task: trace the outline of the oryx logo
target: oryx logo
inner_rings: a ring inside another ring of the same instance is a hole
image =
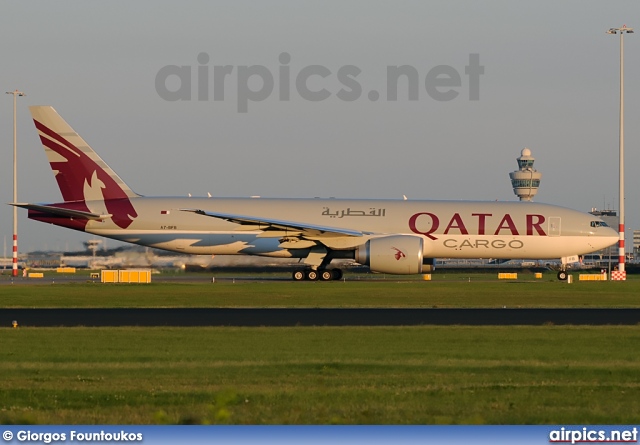
[[[116,180],[114,176],[121,182],[117,175],[109,173],[86,152],[93,154],[111,172],[104,162],[87,146],[85,151],[78,148],[64,137],[39,122],[34,120],[43,145],[59,155],[54,157],[49,156],[49,161],[65,201],[84,202],[84,209],[77,209],[92,212],[103,212],[102,208],[89,209],[86,203],[88,201],[100,202],[99,206],[106,208],[106,212],[112,215],[113,222],[122,229],[127,228],[137,216],[136,212],[127,194]]]
[[[396,260],[401,260],[401,259],[406,257],[406,254],[402,251],[399,249],[395,247],[392,247],[392,249],[396,251],[395,255],[394,255]]]

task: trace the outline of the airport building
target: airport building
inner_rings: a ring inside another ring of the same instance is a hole
[[[542,174],[533,168],[535,159],[532,155],[530,149],[524,148],[521,152],[521,156],[517,158],[518,170],[509,173],[514,194],[522,201],[531,201],[536,194],[540,185]],[[605,267],[609,268],[609,265],[617,266],[618,262],[618,245],[616,244],[604,250],[591,254],[585,255],[583,259],[585,266]],[[600,218],[610,227],[617,231],[619,223],[619,219],[615,210],[598,210],[592,207],[591,214]],[[633,251],[626,251],[627,262],[634,262],[634,258],[640,258],[640,230],[633,231]]]
[[[514,193],[519,197],[520,201],[531,201],[536,194],[540,185],[542,174],[534,169],[533,166],[535,160],[531,155],[531,150],[525,147],[521,152],[521,156],[517,158],[519,170],[514,171],[509,174]]]
[[[584,255],[583,259],[584,265],[594,265],[598,267],[606,267],[610,264],[617,267],[618,261],[618,245],[617,243],[601,251],[595,252],[591,254]],[[600,218],[610,227],[616,230],[619,224],[619,218],[616,210],[598,210],[593,207],[589,213]],[[634,247],[632,252],[626,251],[626,263],[634,262],[634,258],[638,258],[638,244],[640,244],[640,231],[633,231],[634,243]]]
[[[600,267],[610,269],[618,264],[618,245],[616,244],[602,250],[589,254],[583,256],[583,266],[589,266]],[[610,227],[617,228],[619,223],[619,219],[615,210],[597,210],[597,208],[592,208],[589,213],[600,218]]]

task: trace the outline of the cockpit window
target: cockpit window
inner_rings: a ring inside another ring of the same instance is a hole
[[[594,228],[599,227],[608,227],[608,225],[603,221],[591,221],[590,224],[590,226]]]

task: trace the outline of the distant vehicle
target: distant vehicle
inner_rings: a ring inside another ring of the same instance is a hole
[[[329,280],[342,278],[342,270],[329,268],[333,259],[349,259],[369,267],[371,271],[392,274],[420,274],[434,263],[434,258],[563,259],[600,250],[617,242],[618,234],[594,215],[556,206],[527,202],[430,201],[406,200],[304,199],[147,197],[134,193],[126,184],[50,106],[31,106],[30,111],[64,201],[51,204],[12,203],[30,211],[28,218],[121,241],[177,252],[196,254],[249,255],[300,259],[305,267],[292,273],[295,280]]]

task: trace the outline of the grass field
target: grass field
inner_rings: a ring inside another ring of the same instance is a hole
[[[636,327],[454,327],[358,328],[114,328],[6,329],[0,332],[4,359],[0,365],[0,423],[112,424],[191,423],[274,424],[461,424],[478,423],[503,424],[635,424],[640,406],[640,329]]]
[[[520,424],[635,424],[640,407],[640,326],[424,327],[264,328],[0,328],[0,344],[4,360],[0,363],[0,423],[95,424],[213,423],[218,424],[452,424],[459,423]],[[0,285],[0,307],[503,307],[639,307],[640,279],[621,283],[597,282],[565,284],[554,280],[499,282],[493,276],[467,275],[440,281],[399,281],[391,277],[373,282],[292,283],[288,281],[192,283],[154,283],[150,285],[105,285],[94,283],[14,285]]]
[[[214,282],[156,282],[149,284],[105,284],[82,281],[70,284],[53,284],[49,281],[38,281],[46,284],[22,285],[0,285],[0,307],[385,307],[617,307],[640,307],[640,279],[630,279],[625,282],[576,282],[569,284],[555,280],[534,280],[532,274],[515,281],[499,281],[496,274],[443,274],[433,281],[406,280],[406,277],[391,277],[369,281],[354,279],[344,282],[299,282],[266,280],[262,282],[222,280]]]

